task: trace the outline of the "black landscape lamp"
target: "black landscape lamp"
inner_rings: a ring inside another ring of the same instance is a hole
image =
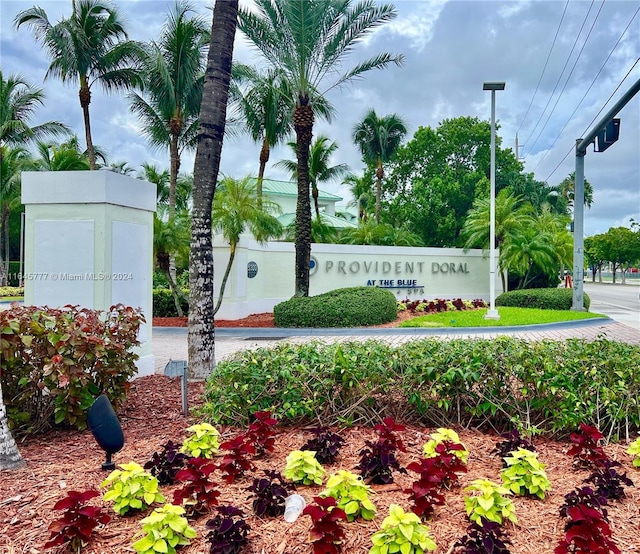
[[[88,411],[88,424],[98,444],[106,453],[106,459],[102,466],[103,470],[111,471],[115,469],[115,464],[111,459],[112,454],[121,450],[124,444],[124,436],[121,426],[113,408],[107,396],[103,394],[96,399]]]

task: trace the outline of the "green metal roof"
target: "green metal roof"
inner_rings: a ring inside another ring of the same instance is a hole
[[[283,196],[297,197],[297,183],[290,181],[283,181],[268,179],[263,179],[263,194],[267,194]],[[338,202],[342,200],[342,197],[318,189],[319,195],[319,200]]]
[[[340,217],[329,215],[321,211],[320,216],[322,222],[331,227],[338,229],[353,228],[357,228],[357,224]],[[291,225],[295,220],[295,213],[286,213],[277,218],[284,227]],[[315,218],[315,215],[311,216]]]

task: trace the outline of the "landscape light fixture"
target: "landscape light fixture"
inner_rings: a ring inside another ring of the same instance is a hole
[[[491,151],[490,174],[490,273],[490,306],[484,319],[498,320],[500,317],[495,306],[495,297],[496,293],[495,288],[496,261],[495,250],[495,156],[495,92],[505,90],[505,82],[485,82],[482,89],[486,91],[491,91]]]
[[[106,452],[106,459],[102,466],[102,470],[111,471],[115,469],[115,464],[111,459],[111,455],[121,450],[124,444],[124,437],[121,425],[107,396],[103,394],[98,397],[89,409],[87,417],[88,424],[97,443]]]

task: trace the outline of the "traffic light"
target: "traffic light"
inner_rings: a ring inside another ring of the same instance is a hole
[[[594,150],[596,152],[603,152],[610,146],[618,140],[620,127],[620,119],[615,118],[608,122],[604,129],[599,132],[596,137],[596,142]]]

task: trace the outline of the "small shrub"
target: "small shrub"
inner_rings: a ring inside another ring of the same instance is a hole
[[[504,460],[510,453],[516,451],[520,448],[523,448],[534,453],[536,450],[533,444],[529,441],[521,437],[520,432],[516,429],[509,432],[504,433],[500,436],[505,440],[498,442],[491,453],[499,455],[502,458],[504,467],[506,467],[506,463]]]
[[[83,492],[69,491],[66,497],[55,503],[53,510],[64,510],[62,517],[51,522],[48,529],[52,534],[44,547],[49,548],[67,543],[73,552],[80,552],[81,548],[87,545],[94,529],[100,524],[107,524],[111,518],[106,514],[102,514],[102,508],[86,505],[87,501],[100,495],[96,490],[88,490]]]
[[[174,297],[172,291],[167,288],[153,288],[153,317],[177,317],[177,312]],[[188,315],[189,309],[188,301],[189,293],[189,289],[182,289],[185,299],[180,299],[180,303],[184,316]]]
[[[255,478],[252,485],[246,488],[248,491],[252,492],[254,513],[259,517],[267,516],[272,517],[278,516],[284,514],[285,508],[285,500],[291,491],[296,489],[284,481],[282,476],[279,472],[271,470],[264,470],[265,478]]]
[[[580,430],[570,434],[570,441],[574,444],[569,449],[567,454],[575,458],[575,464],[581,467],[602,467],[609,458],[600,443],[604,438],[603,434],[595,427],[584,424],[580,424]]]
[[[207,513],[211,507],[217,505],[220,493],[216,488],[215,484],[210,480],[210,476],[216,469],[215,465],[209,460],[201,458],[190,458],[186,460],[184,468],[177,472],[175,480],[184,483],[182,487],[174,491],[173,502],[174,504],[183,506],[188,516],[193,517],[202,514]]]
[[[248,430],[245,435],[247,440],[255,448],[256,455],[261,456],[268,452],[273,452],[275,441],[275,430],[273,429],[278,423],[277,419],[272,417],[271,411],[258,411],[253,414],[256,421],[251,423]]]
[[[293,451],[286,457],[286,467],[284,473],[285,477],[295,483],[306,485],[316,484],[321,485],[326,472],[317,460],[313,451]]]
[[[428,528],[422,524],[418,516],[413,513],[405,513],[400,506],[392,504],[389,509],[389,515],[383,521],[380,529],[370,537],[373,545],[368,554],[385,554],[389,552],[400,552],[404,554],[421,554],[425,551],[431,551],[436,550],[437,546],[430,534]]]
[[[138,554],[175,554],[178,547],[190,544],[190,540],[197,536],[196,531],[189,525],[187,520],[182,514],[186,513],[182,507],[168,504],[156,509],[149,515],[140,521],[143,525],[142,532],[147,534],[132,544]]]
[[[117,469],[111,472],[107,478],[101,483],[101,488],[107,489],[103,499],[109,501],[114,500],[113,510],[121,516],[132,510],[141,510],[156,502],[165,502],[164,496],[158,491],[159,485],[157,479],[144,471],[142,467],[134,462],[119,465],[123,470]]]
[[[239,509],[233,506],[222,506],[217,508],[218,514],[206,523],[206,528],[210,530],[207,536],[207,540],[211,545],[209,550],[210,554],[235,554],[241,551],[248,542],[247,536],[251,528],[248,523],[244,520],[244,513]]]
[[[482,518],[480,524],[472,523],[467,529],[467,534],[465,535],[454,544],[454,548],[458,549],[465,554],[510,554],[507,545],[512,544],[499,524]]]
[[[254,465],[250,458],[255,455],[255,448],[248,441],[247,436],[243,434],[222,443],[219,447],[228,451],[224,456],[217,468],[225,475],[225,481],[229,484],[233,483],[235,479],[244,476],[245,472],[254,469]]]
[[[217,453],[220,446],[219,433],[214,427],[207,423],[202,423],[193,425],[186,429],[192,434],[184,441],[180,451],[181,452],[193,457],[211,458]]]
[[[515,513],[515,508],[511,500],[505,496],[512,494],[510,490],[502,486],[485,479],[477,479],[472,482],[472,484],[464,489],[466,491],[474,491],[480,493],[475,496],[464,496],[465,509],[471,521],[480,525],[483,518],[487,520],[502,524],[504,518],[517,524],[517,519]]]
[[[343,510],[350,522],[361,516],[364,520],[371,520],[375,518],[376,508],[369,498],[370,487],[364,483],[361,477],[348,471],[340,470],[335,474],[330,476],[327,481],[326,488],[320,495],[324,497],[330,496],[337,500],[337,507]]]
[[[500,476],[505,486],[518,496],[536,496],[541,499],[544,499],[546,491],[550,490],[551,486],[544,469],[546,466],[537,460],[537,454],[528,450],[519,447],[518,450],[513,452],[503,459],[507,467],[500,471]]]
[[[406,473],[405,469],[401,467],[395,456],[396,450],[405,451],[402,441],[394,432],[403,431],[405,427],[397,423],[391,418],[384,418],[383,423],[375,426],[379,436],[377,442],[365,441],[366,448],[360,451],[360,461],[356,467],[365,481],[377,484],[387,484],[393,482],[393,470]]]
[[[461,442],[457,433],[451,429],[443,428],[438,428],[436,432],[430,434],[431,438],[423,447],[423,451],[426,457],[432,457],[436,456],[436,448],[437,446],[446,442],[454,444],[462,445],[463,448],[454,450],[453,452],[465,465],[467,462],[469,453]]]
[[[332,432],[326,427],[318,427],[310,430],[314,436],[301,447],[301,450],[308,450],[316,452],[316,458],[321,464],[335,462],[337,456],[341,447],[346,440],[339,435]]]
[[[634,467],[640,467],[640,438],[638,438],[630,444],[626,452],[633,457],[632,463]]]
[[[376,287],[353,287],[334,290],[320,295],[309,297],[295,297],[279,304],[274,307],[274,319],[276,327],[319,327],[323,328],[338,327],[355,327],[376,325],[393,321],[397,318],[397,313],[395,296],[391,291]]]
[[[156,477],[160,485],[173,484],[178,471],[184,467],[186,460],[188,456],[178,451],[180,445],[175,445],[172,441],[168,441],[166,444],[162,445],[162,450],[159,452],[154,452],[151,459],[143,466],[145,470],[149,470],[152,476]]]
[[[344,531],[338,521],[346,521],[347,517],[343,510],[337,507],[337,501],[332,497],[314,497],[314,503],[305,507],[302,514],[311,516],[312,526],[310,534],[310,539],[313,545],[313,550],[314,554],[337,554],[340,550],[340,546],[344,537]]]
[[[622,465],[618,462],[610,460],[606,460],[602,467],[596,469],[584,482],[592,484],[595,488],[595,493],[604,497],[608,500],[618,500],[625,496],[624,486],[634,486],[632,480],[628,478],[626,474],[621,474],[614,468]]]
[[[495,300],[496,306],[561,310],[570,310],[573,302],[573,289],[563,288],[540,288],[538,289],[524,289],[505,292],[499,295]],[[590,305],[590,297],[585,293],[584,296],[584,307],[588,312]]]

